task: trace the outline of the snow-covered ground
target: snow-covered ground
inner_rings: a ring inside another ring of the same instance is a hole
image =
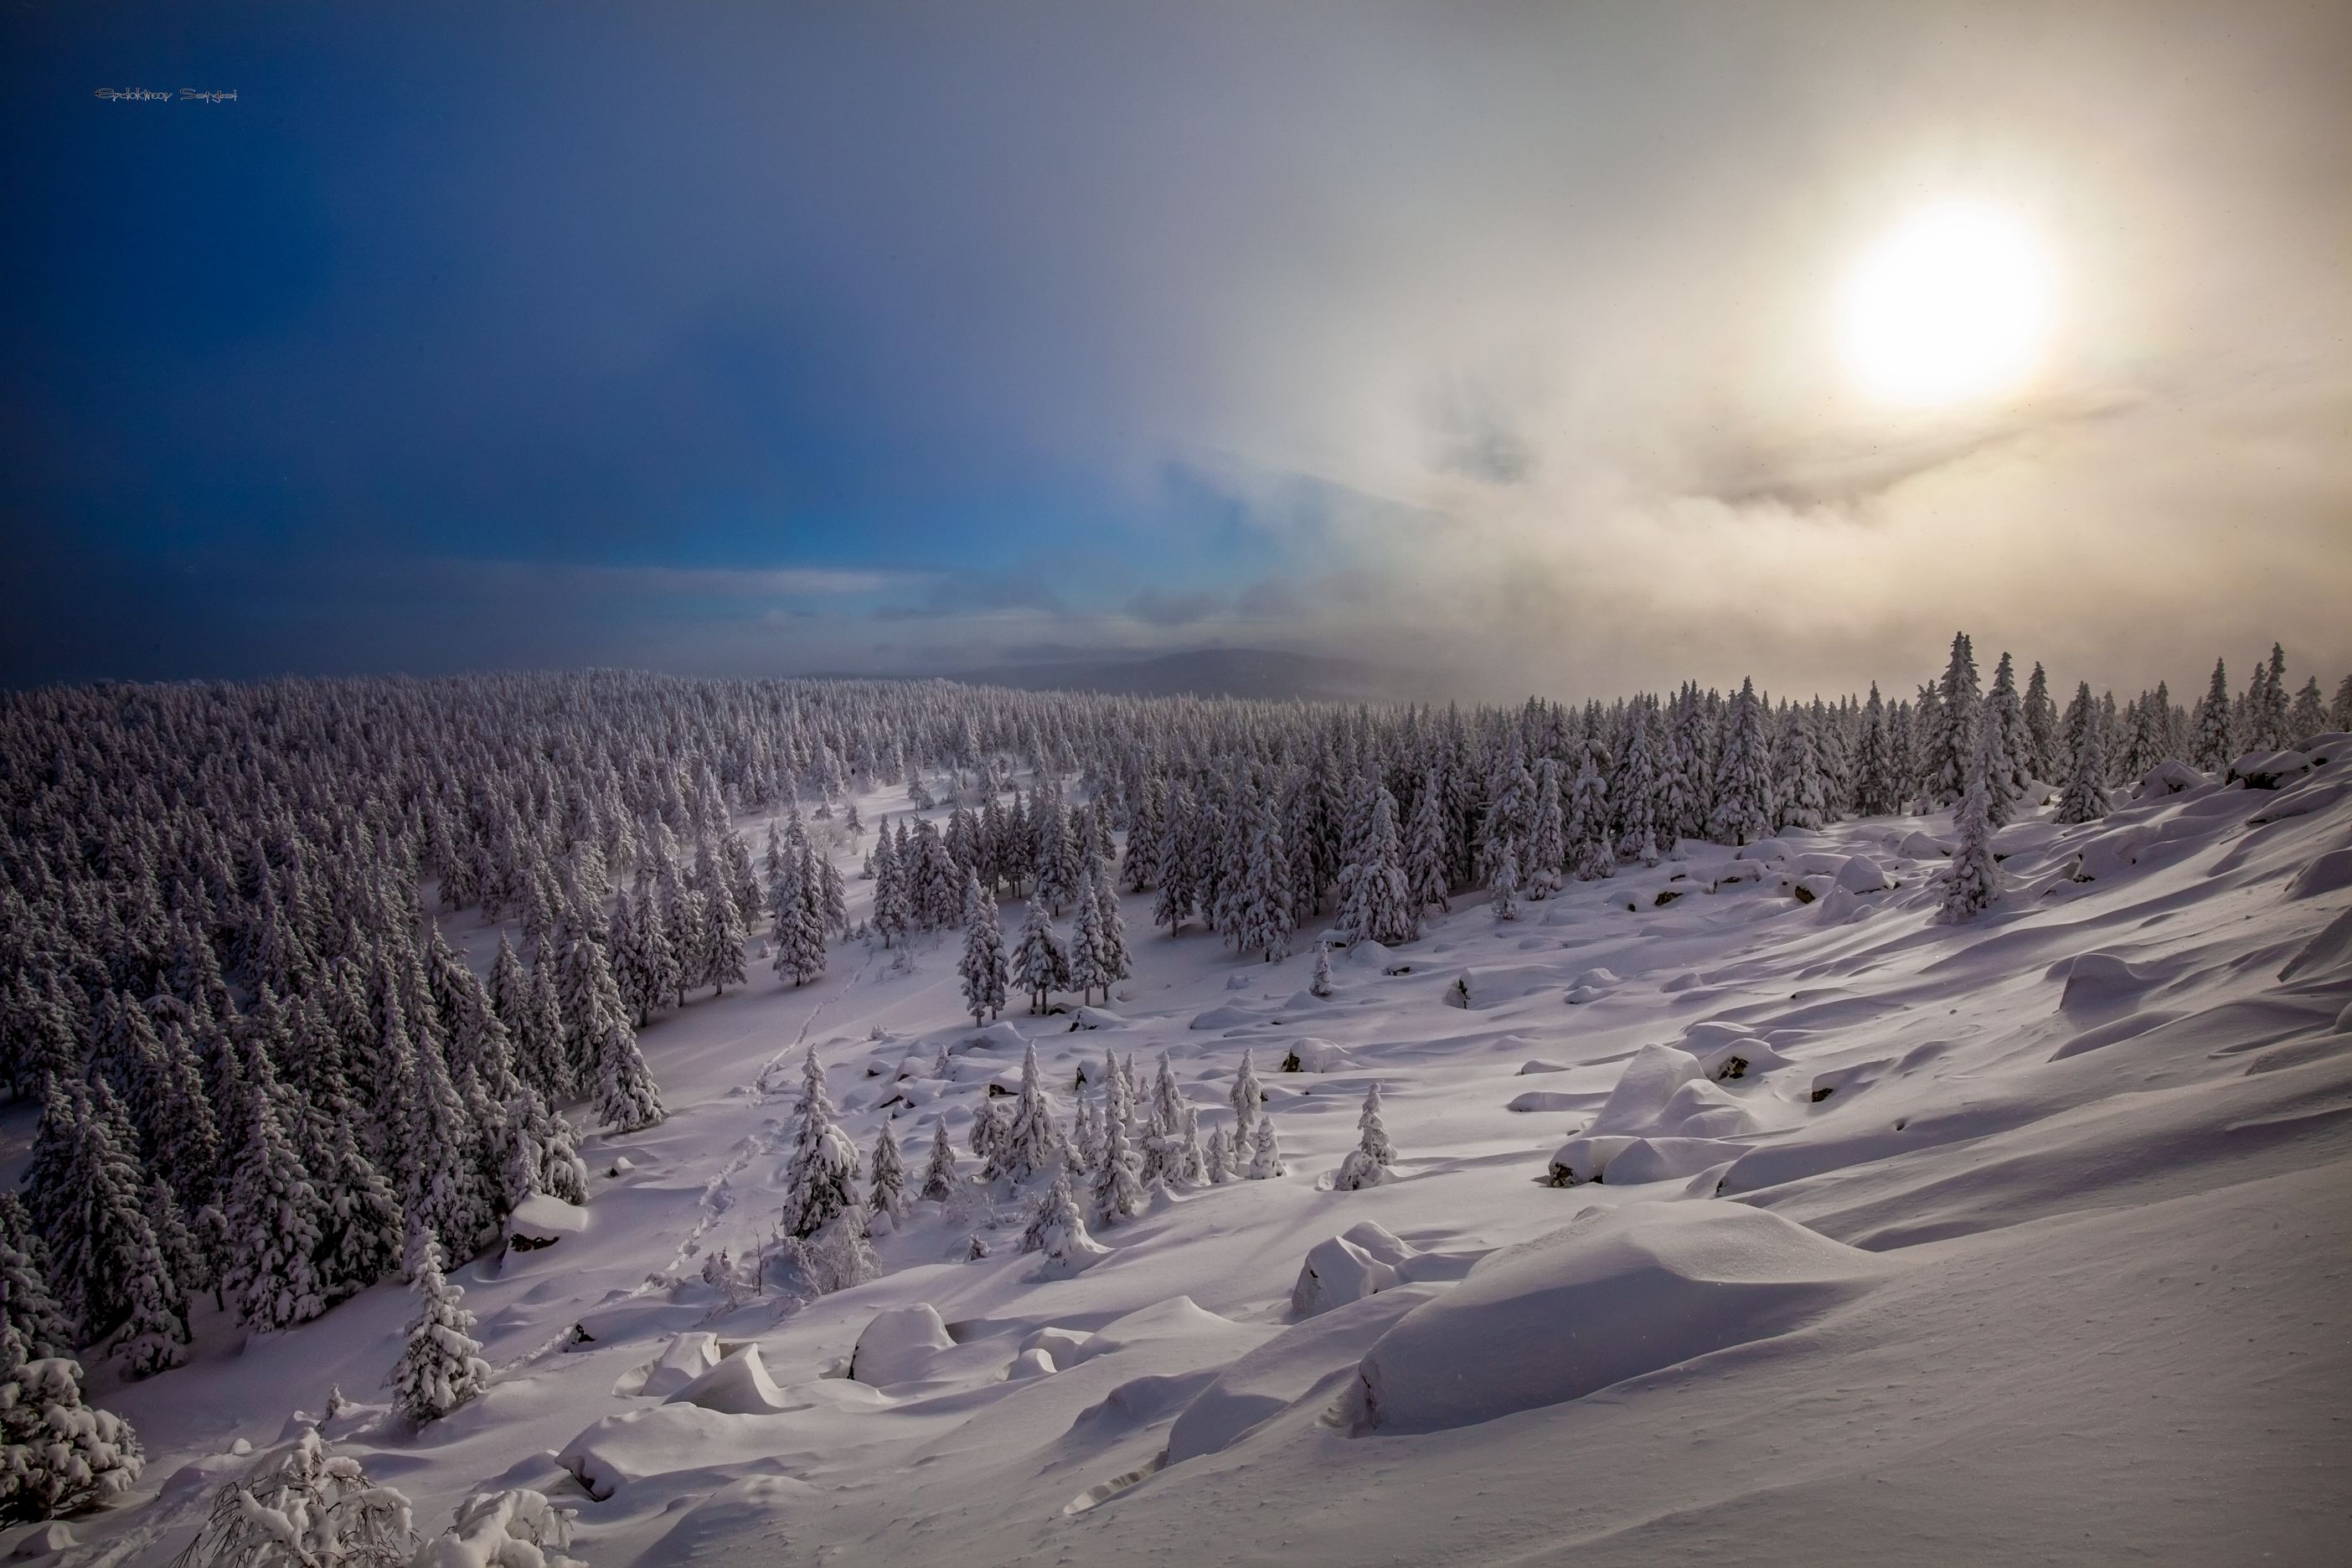
[[[2352,1511],[2352,759],[2276,791],[2204,785],[2063,829],[2033,814],[2000,834],[2006,898],[1971,924],[1933,923],[1940,818],[1874,819],[1734,851],[1706,845],[1494,918],[1480,893],[1403,948],[1335,953],[1333,996],[1309,994],[1313,944],[1273,966],[1240,959],[1209,934],[1153,932],[1148,895],[1125,900],[1136,970],[1104,1011],[975,1031],[960,1009],[954,932],[915,940],[911,970],[853,944],[806,990],[783,989],[756,961],[750,987],[659,1021],[641,1037],[672,1114],[645,1135],[588,1142],[593,1195],[582,1233],[456,1270],[497,1375],[487,1395],[412,1436],[381,1405],[412,1299],[390,1282],[289,1333],[250,1341],[210,1317],[190,1366],[128,1386],[93,1368],[90,1396],[136,1423],[151,1463],[130,1503],[76,1523],[71,1561],[160,1563],[185,1542],[216,1489],[340,1389],[355,1404],[324,1431],[437,1530],[465,1495],[488,1485],[535,1487],[579,1512],[574,1554],[601,1568],[635,1564],[1736,1563],[2335,1560]],[[732,1307],[700,1275],[713,1249],[756,1255],[774,1224],[803,1050],[813,1045],[861,1150],[890,1113],[918,1172],[943,1111],[958,1146],[988,1082],[1016,1083],[1022,1039],[1034,1040],[1066,1114],[1080,1064],[1129,1052],[1148,1077],[1161,1052],[1214,1127],[1244,1050],[1254,1052],[1290,1173],[1158,1195],[1089,1270],[1050,1279],[1018,1247],[1026,1200],[926,1205],[878,1245],[884,1277],[796,1310],[767,1296]],[[931,1306],[952,1343],[906,1349],[853,1381],[844,1364],[877,1313]],[[1328,1190],[1377,1081],[1399,1179],[1360,1193]],[[1324,1301],[1388,1287],[1301,1318],[1292,1300],[1309,1249],[1369,1221],[1357,1249],[1325,1248]],[[699,1382],[697,1333],[758,1349]],[[480,958],[496,937],[469,912],[450,933]],[[1549,1185],[1555,1154],[1604,1182]]]

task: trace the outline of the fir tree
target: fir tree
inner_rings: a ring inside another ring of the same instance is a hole
[[[2053,777],[2062,762],[2058,734],[2058,713],[2049,691],[2048,678],[2040,661],[2034,662],[2024,696],[2022,712],[2026,743],[2024,760],[2025,769],[2033,779],[2046,781]]]
[[[1984,777],[1993,760],[1989,754],[1997,743],[1990,726],[1984,731],[1955,823],[1958,840],[1945,875],[1945,888],[1938,916],[1944,923],[1960,923],[1973,919],[2000,899],[2001,877],[1991,847],[1993,833]]]
[[[920,1198],[945,1204],[953,1194],[957,1182],[956,1163],[944,1117],[936,1117],[934,1121],[934,1138],[930,1155],[917,1195]]]
[[[1264,1092],[1254,1069],[1254,1052],[1246,1047],[1228,1099],[1235,1118],[1234,1146],[1237,1150],[1246,1146],[1265,1100]]]
[[[1720,841],[1742,847],[1769,832],[1772,816],[1772,784],[1763,730],[1764,711],[1750,679],[1743,679],[1741,689],[1732,703],[1714,792],[1715,805],[1709,831]]]
[[[1125,1120],[1114,1114],[1106,1118],[1103,1157],[1093,1187],[1094,1208],[1099,1223],[1109,1228],[1144,1212],[1147,1197]]]
[[[839,1215],[859,1204],[856,1189],[860,1163],[855,1146],[834,1121],[835,1110],[813,1047],[805,1056],[796,1141],[784,1170],[785,1194],[780,1224],[785,1236],[801,1239],[814,1236]]]
[[[1976,751],[1981,699],[1978,672],[1969,638],[1964,632],[1955,636],[1946,672],[1936,690],[1937,729],[1930,735],[1926,764],[1928,776],[1927,793],[1933,804],[1940,805],[1955,803],[1963,795]]]
[[[2011,656],[2005,652],[2000,656],[1994,682],[1982,703],[1980,724],[1989,734],[1983,744],[1988,818],[1995,830],[2014,819],[2016,805],[2026,786],[2030,772],[2030,741],[2016,689]]]
[[[1558,762],[1543,757],[1534,770],[1536,795],[1525,855],[1517,869],[1528,897],[1543,900],[1560,887],[1569,867],[1570,839],[1561,795]],[[1583,836],[1595,826],[1580,812],[1578,847],[1582,848]]]
[[[1014,1100],[1012,1115],[993,1163],[1004,1176],[1018,1184],[1039,1172],[1063,1164],[1066,1152],[1050,1097],[1042,1083],[1034,1044],[1025,1047],[1019,1094]]]
[[[1491,913],[1496,921],[1514,921],[1519,918],[1518,889],[1519,878],[1516,848],[1507,844],[1491,882]]]
[[[2208,773],[2220,778],[2234,757],[2232,716],[2224,661],[2217,659],[2207,695],[2200,703],[2197,713],[2194,760],[2198,767]]]
[[[1329,998],[1335,990],[1329,962],[1329,946],[1328,942],[1318,942],[1315,964],[1309,986],[1310,994],[1319,998]]]
[[[461,1305],[464,1290],[445,1277],[439,1245],[429,1233],[420,1232],[413,1289],[417,1301],[417,1314],[408,1327],[403,1352],[390,1376],[394,1404],[402,1414],[419,1425],[438,1419],[478,1395],[487,1386],[491,1369],[479,1354],[481,1343],[469,1336],[476,1316]]]
[[[1288,1170],[1281,1155],[1278,1138],[1272,1118],[1267,1117],[1258,1120],[1252,1139],[1252,1150],[1246,1174],[1250,1180],[1268,1180],[1284,1175]]]
[[[1073,1193],[1068,1172],[1057,1170],[1050,1188],[1041,1196],[1022,1241],[1023,1251],[1043,1251],[1049,1268],[1073,1272],[1093,1259],[1107,1255],[1108,1249],[1092,1239]]]
[[[276,1109],[258,1082],[248,1087],[251,1141],[240,1157],[226,1214],[233,1232],[239,1239],[239,1249],[224,1279],[225,1288],[237,1298],[239,1319],[263,1333],[278,1331],[318,1316],[327,1307],[312,1261],[320,1246],[324,1208],[308,1173],[281,1127]]]
[[[2068,713],[2067,726],[2073,743],[2073,763],[2068,783],[2058,806],[2056,819],[2060,824],[2075,825],[2100,820],[2111,807],[2105,783],[2105,763],[2103,738],[2104,722],[2086,682],[2082,682]]]
[[[1352,942],[1370,941],[1391,945],[1413,941],[1419,935],[1419,918],[1400,858],[1396,830],[1394,799],[1386,789],[1374,786],[1354,858],[1340,871],[1341,920]]]
[[[1108,947],[1099,903],[1094,895],[1091,868],[1081,871],[1078,886],[1070,896],[1077,907],[1068,960],[1069,983],[1080,991],[1082,1002],[1090,1002],[1096,987],[1104,989],[1106,1003],[1110,982],[1108,963]]]
[[[1289,857],[1273,800],[1267,793],[1259,790],[1249,803],[1247,859],[1238,894],[1241,902],[1239,945],[1244,952],[1256,952],[1268,963],[1287,956],[1294,926],[1290,900],[1291,871]]]
[[[869,1206],[873,1212],[887,1214],[894,1220],[903,1217],[908,1205],[907,1176],[891,1120],[886,1118],[877,1131],[872,1159],[872,1181]]]
[[[143,1453],[131,1426],[112,1413],[84,1405],[80,1364],[64,1357],[30,1358],[14,1323],[0,1324],[0,1521],[48,1519],[98,1505],[127,1490],[143,1472]]]
[[[1012,961],[1012,979],[1031,995],[1031,1013],[1041,1014],[1046,1010],[1051,992],[1055,986],[1068,984],[1069,967],[1066,956],[1055,935],[1049,915],[1041,899],[1029,900],[1021,935]]]
[[[963,890],[965,944],[959,966],[965,1005],[977,1026],[1002,1013],[1007,995],[1007,967],[996,904],[984,895],[976,874],[966,871]]]
[[[1381,1119],[1380,1089],[1376,1081],[1369,1087],[1359,1121],[1360,1131],[1359,1146],[1349,1153],[1333,1180],[1333,1191],[1354,1191],[1391,1180],[1395,1156]]]
[[[1450,910],[1448,874],[1449,850],[1448,829],[1441,774],[1433,768],[1428,771],[1414,807],[1407,836],[1406,871],[1409,897],[1415,910],[1424,916],[1433,908],[1442,911]]]
[[[1874,680],[1863,711],[1862,728],[1855,757],[1853,806],[1857,814],[1867,816],[1888,815],[1899,810],[1902,792],[1884,704],[1877,685]]]

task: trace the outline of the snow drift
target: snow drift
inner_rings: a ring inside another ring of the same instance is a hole
[[[1785,1333],[1869,1289],[1889,1266],[1767,1211],[1728,1204],[1640,1204],[1587,1210],[1563,1229],[1485,1258],[1453,1291],[1415,1310],[1379,1340],[1360,1363],[1347,1410],[1356,1435],[1426,1433],[1457,1427],[1569,1400],[1725,1348]]]

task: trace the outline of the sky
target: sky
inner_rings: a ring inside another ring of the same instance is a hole
[[[2331,691],[2352,651],[2352,8],[2340,5],[1312,5],[58,6],[17,0],[0,31],[0,683],[623,665],[698,673],[937,673],[1105,650],[1241,647],[1310,650],[1409,668],[1475,696],[1598,696],[1692,679],[1800,692],[1927,679],[1953,630],[2127,695],[2161,678],[2195,691],[2218,655],[2241,673],[2276,639]],[[2031,378],[1997,396],[1921,411],[1870,397],[1838,357],[1839,289],[1874,242],[1925,206],[1953,199],[2009,214],[2049,258],[2054,322]]]

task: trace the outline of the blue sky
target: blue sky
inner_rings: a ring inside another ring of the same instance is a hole
[[[1953,526],[2049,532],[2021,495],[2090,530],[2085,560],[2138,538],[2110,625],[2071,628],[1973,568],[1953,574],[1920,626],[1985,622],[2117,661],[2163,649],[2138,627],[2304,638],[2313,658],[2352,658],[2303,573],[2249,574],[2228,528],[2255,526],[2305,564],[2341,564],[2346,497],[2343,96],[2326,90],[2351,63],[2340,14],[2282,6],[2273,26],[2202,27],[2193,7],[830,6],[16,7],[0,49],[10,237],[0,249],[0,681],[556,665],[597,662],[729,672],[929,669],[995,662],[1026,650],[1206,644],[1297,646],[1452,663],[1521,686],[1727,678],[1839,682],[1913,655],[1920,567]],[[2087,299],[2064,376],[2032,405],[1922,427],[1864,416],[1827,390],[1801,331],[1822,277],[1906,200],[1947,184],[2040,211],[2080,262]],[[236,103],[103,101],[97,88],[235,89]],[[1869,611],[1831,628],[1794,601],[1816,590]],[[2153,452],[2190,470],[2112,477]],[[2228,499],[2166,515],[2183,489]]]

